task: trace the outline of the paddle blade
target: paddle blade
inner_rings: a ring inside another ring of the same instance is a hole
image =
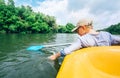
[[[27,48],[27,50],[36,51],[40,50],[41,49],[45,47],[41,45],[42,46],[31,46]]]

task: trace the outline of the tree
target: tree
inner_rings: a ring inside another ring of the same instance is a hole
[[[15,4],[13,0],[8,0],[8,3],[6,3],[10,6],[15,7],[15,5],[13,4]]]
[[[4,0],[0,0],[0,5],[5,5],[5,1]]]
[[[65,32],[70,33],[71,33],[72,30],[75,26],[71,23],[67,23],[66,26],[67,31]]]
[[[55,33],[59,32],[64,33],[70,33],[72,28],[73,28],[73,25],[71,23],[67,23],[66,26],[58,26],[56,23],[56,18],[53,16],[46,15],[42,13],[38,12],[37,14],[37,12],[33,12],[32,8],[29,6],[23,6],[23,5],[19,7],[16,7],[14,1],[15,0],[8,0],[8,1],[6,4],[4,0],[0,0],[0,33],[47,33],[51,32]]]
[[[12,33],[16,33],[17,31],[16,32],[17,27],[13,24],[11,24],[8,29],[9,29],[9,32]]]
[[[5,2],[4,0],[0,0],[0,31],[4,30],[3,29],[3,25],[6,23],[4,23],[5,19],[4,20],[5,14],[5,5],[6,7]]]
[[[120,34],[120,23],[119,23],[115,25],[112,25],[109,27],[105,29],[102,30],[107,31],[113,34]]]
[[[67,30],[65,26],[59,25],[58,32],[61,33],[66,33]]]

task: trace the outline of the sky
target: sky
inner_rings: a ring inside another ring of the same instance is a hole
[[[86,19],[88,18],[93,20],[93,25],[95,29],[100,29],[107,28],[108,26],[120,23],[120,0],[14,0],[16,6],[20,6],[22,5],[26,6],[28,5],[32,7],[33,11],[37,12],[41,12],[48,15],[53,16],[57,19],[56,20],[57,24],[61,25],[65,25],[69,22],[75,25],[76,25],[77,22],[81,19],[86,18]]]

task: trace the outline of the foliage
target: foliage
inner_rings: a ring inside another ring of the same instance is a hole
[[[67,23],[65,26],[59,25],[58,32],[61,33],[71,33],[72,30],[75,26],[71,23]]]
[[[120,23],[119,23],[115,25],[112,25],[109,27],[105,29],[102,29],[109,32],[113,34],[120,34]]]
[[[70,23],[66,24],[66,26],[59,26],[56,24],[56,20],[54,16],[45,15],[45,14],[38,12],[39,13],[33,12],[33,11],[30,6],[23,6],[23,5],[19,7],[15,7],[15,4],[13,0],[8,0],[7,4],[6,2],[5,4],[5,0],[0,0],[0,33],[47,33],[51,32],[58,33],[58,32],[63,33],[70,33],[72,28],[74,27],[74,25]]]
[[[0,33],[27,33],[31,34],[29,33],[51,33],[49,32],[58,33],[71,33],[71,31],[74,27],[75,26],[71,23],[67,23],[64,27],[63,25],[58,25],[56,24],[56,20],[54,16],[45,15],[45,14],[38,12],[39,13],[33,12],[33,11],[30,6],[23,6],[23,5],[19,7],[15,7],[15,4],[13,0],[8,0],[7,4],[6,2],[5,4],[5,0],[0,0]],[[107,31],[113,34],[120,34],[120,22],[119,24],[113,25],[112,24],[109,28],[103,29],[103,30]]]

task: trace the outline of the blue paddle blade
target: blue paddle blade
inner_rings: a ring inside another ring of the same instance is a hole
[[[36,51],[40,50],[41,49],[45,47],[41,45],[39,46],[31,46],[27,48],[27,50]]]

